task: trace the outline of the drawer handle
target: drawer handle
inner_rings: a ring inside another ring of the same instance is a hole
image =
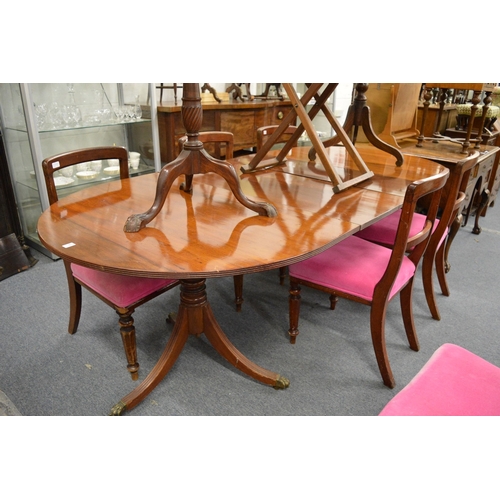
[[[281,120],[283,119],[284,115],[285,114],[281,111],[278,111],[277,116],[278,119]]]

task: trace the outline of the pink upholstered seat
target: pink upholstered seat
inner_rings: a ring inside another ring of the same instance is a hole
[[[372,302],[375,287],[384,275],[392,254],[392,250],[365,240],[351,236],[323,252],[304,261],[289,266],[289,274],[295,278],[317,284],[323,287],[335,289],[336,291],[362,298],[366,301]],[[402,264],[388,298],[389,302],[412,277],[415,272],[415,265],[407,256],[403,256]]]
[[[301,297],[301,286],[307,286],[330,294],[330,307],[334,310],[337,296],[365,304],[370,306],[370,327],[372,341],[379,369],[385,385],[392,388],[396,385],[390,366],[385,343],[385,317],[388,303],[399,293],[404,326],[410,348],[418,352],[419,348],[412,312],[412,297],[413,281],[416,269],[430,238],[435,220],[442,188],[445,184],[448,174],[447,170],[431,178],[413,183],[407,188],[402,208],[395,217],[396,228],[391,249],[352,235],[319,254],[289,266],[290,286],[289,304],[290,342],[294,344],[299,333],[298,327]],[[417,201],[428,194],[431,199],[428,213],[422,225],[418,222],[413,225],[415,230],[411,232]]]
[[[73,276],[115,305],[124,308],[136,303],[145,297],[175,282],[175,280],[167,279],[143,278],[113,274],[92,269],[75,264],[71,264]]]
[[[396,234],[396,230],[401,216],[401,210],[397,210],[397,211],[355,234],[356,236],[391,248],[394,244]],[[426,216],[422,214],[418,213],[414,214],[410,229],[410,238],[422,230],[426,220]],[[442,243],[446,237],[447,231],[441,236],[440,242]],[[439,221],[436,219],[432,231],[434,232]]]
[[[179,282],[171,279],[155,279],[120,275],[92,269],[66,261],[64,262],[68,285],[70,301],[70,316],[68,328],[68,332],[74,334],[77,330],[81,314],[82,298],[82,286],[115,310],[119,317],[120,332],[127,360],[127,368],[133,380],[138,378],[139,365],[137,357],[136,339],[134,321],[132,316],[136,308],[166,291],[176,286]],[[118,160],[120,168],[120,180],[129,178],[128,153],[124,147],[105,147],[88,148],[64,153],[45,159],[42,164],[49,202],[52,205],[58,201],[58,194],[54,179],[54,173],[67,167],[95,160]]]
[[[437,350],[410,383],[397,394],[385,407],[379,415],[383,416],[500,416],[500,368],[465,349],[453,344],[444,344]]]

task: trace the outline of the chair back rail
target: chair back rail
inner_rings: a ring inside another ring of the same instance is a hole
[[[50,205],[58,201],[58,196],[54,180],[54,173],[66,167],[92,161],[115,159],[119,160],[120,174],[121,179],[129,178],[128,155],[127,150],[123,147],[111,146],[109,147],[99,147],[82,149],[56,155],[43,160],[42,165]]]
[[[208,144],[212,143],[217,144],[224,144],[226,149],[225,152],[225,158],[229,159],[233,158],[234,152],[234,136],[231,132],[221,131],[204,131],[199,133],[198,140],[204,144]],[[182,151],[184,143],[188,141],[188,136],[184,135],[178,139],[179,151]]]
[[[406,191],[392,254],[383,277],[375,287],[374,298],[381,294],[387,299],[387,289],[391,287],[396,279],[404,256],[408,253],[408,258],[417,266],[429,242],[439,206],[442,190],[449,176],[450,171],[446,170],[439,174],[424,180],[414,182],[408,186]],[[431,199],[424,228],[412,238],[409,237],[411,225],[418,201],[425,196],[431,195]]]

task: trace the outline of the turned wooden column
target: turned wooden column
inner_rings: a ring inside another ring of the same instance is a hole
[[[215,159],[206,152],[203,143],[197,139],[202,125],[203,117],[199,83],[183,83],[182,114],[183,123],[186,130],[187,140],[183,145],[183,149],[177,158],[163,167],[159,173],[155,198],[153,204],[149,210],[141,214],[134,214],[129,216],[124,227],[125,232],[138,232],[156,217],[163,206],[169,191],[175,179],[181,175],[185,175],[186,182],[180,186],[186,192],[191,193],[194,174],[216,173],[225,179],[237,200],[243,205],[259,214],[269,217],[275,217],[278,213],[272,204],[264,202],[253,202],[244,195],[239,184],[239,179],[232,165],[225,161]]]
[[[423,142],[425,138],[424,133],[424,129],[427,118],[428,110],[431,100],[433,96],[432,92],[429,87],[425,87],[425,90],[423,96],[424,99],[423,104],[422,119],[421,121],[420,134],[417,139],[416,147],[423,147]]]

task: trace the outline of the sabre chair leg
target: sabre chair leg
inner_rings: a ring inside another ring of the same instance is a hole
[[[79,323],[81,313],[82,301],[82,288],[80,284],[72,280],[72,285],[70,285],[69,293],[70,297],[70,316],[69,320],[68,331],[70,334],[74,334],[77,330]]]
[[[445,247],[444,251],[445,271],[447,274],[451,268],[449,261],[449,251],[454,240],[463,222],[463,216],[460,212],[453,220],[453,222],[451,223],[449,231],[445,241],[443,244]]]
[[[446,245],[442,244],[437,253],[435,260],[436,272],[441,290],[442,294],[446,296],[450,296],[450,293],[446,277],[447,270],[446,253]]]
[[[434,263],[437,259],[438,252],[434,255],[428,254],[427,251],[424,255],[422,266],[422,272],[423,286],[426,300],[433,319],[437,320],[441,319],[437,304],[433,283],[433,275]]]
[[[66,272],[68,285],[70,309],[69,321],[68,328],[68,332],[73,335],[77,330],[80,318],[81,313],[82,299],[82,288],[80,284],[76,282],[73,276],[71,271],[70,264],[65,262]]]
[[[412,300],[413,290],[413,277],[400,292],[400,301],[401,309],[405,330],[410,347],[412,350],[417,351],[420,349],[413,316]]]
[[[297,335],[299,334],[298,324],[299,320],[300,308],[301,295],[300,294],[301,288],[298,283],[294,282],[291,278],[290,282],[289,297],[289,328],[288,332],[290,339],[290,344],[295,344]]]
[[[379,306],[372,304],[370,316],[370,323],[372,343],[380,373],[384,384],[391,389],[395,387],[395,380],[389,362],[385,341],[385,319],[387,306],[387,302]]]

